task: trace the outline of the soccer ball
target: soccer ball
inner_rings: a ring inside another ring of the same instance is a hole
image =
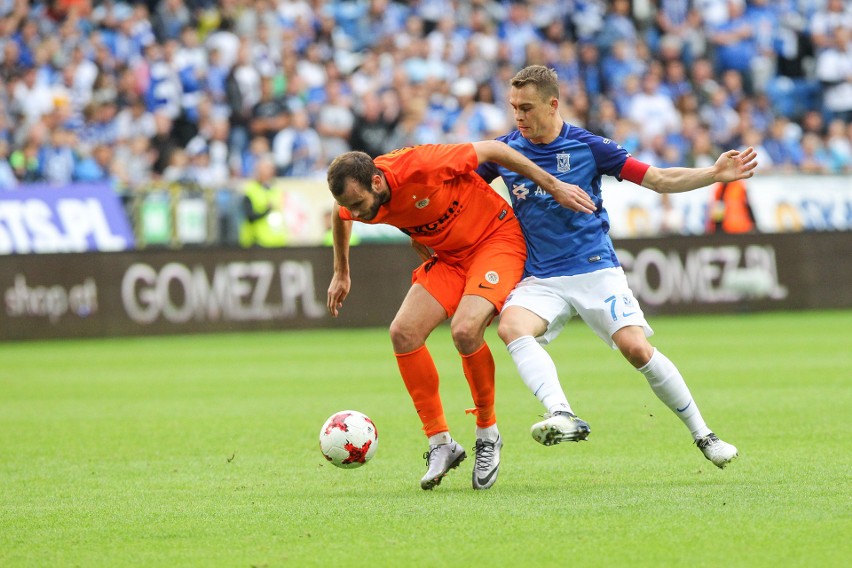
[[[319,437],[321,451],[327,460],[337,467],[348,469],[360,467],[372,458],[377,449],[378,441],[376,428],[372,420],[361,412],[350,410],[344,410],[336,413],[329,417],[322,427]]]

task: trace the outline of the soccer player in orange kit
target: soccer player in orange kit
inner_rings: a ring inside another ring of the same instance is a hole
[[[483,333],[523,273],[526,251],[519,225],[509,204],[474,172],[480,163],[495,162],[532,180],[564,206],[577,212],[592,213],[595,207],[586,193],[555,178],[518,152],[495,140],[461,144],[407,147],[373,159],[363,152],[348,152],[334,159],[328,170],[328,186],[338,205],[332,213],[334,272],[328,291],[328,311],[335,317],[351,287],[349,268],[349,241],[352,221],[393,225],[411,237],[414,247],[425,261],[413,272],[412,285],[390,326],[390,336],[400,372],[428,438],[427,471],[421,480],[422,489],[432,489],[467,456],[463,447],[451,438],[440,398],[438,372],[425,344],[430,333],[445,320],[452,317],[451,332],[475,404],[476,426],[475,461],[472,479],[473,489],[489,489],[497,479],[502,444],[494,411],[494,362]]]

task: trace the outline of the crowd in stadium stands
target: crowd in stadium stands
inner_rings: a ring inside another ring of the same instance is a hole
[[[852,173],[852,3],[848,0],[563,0],[467,0],[392,1],[388,0],[150,0],[146,2],[81,0],[0,0],[0,188],[9,189],[27,182],[109,181],[122,192],[151,183],[196,183],[204,187],[227,187],[231,179],[251,176],[258,158],[271,154],[279,176],[324,177],[327,164],[340,153],[354,148],[376,155],[405,145],[488,139],[514,128],[505,95],[509,80],[522,66],[537,63],[555,68],[562,82],[564,119],[616,140],[641,160],[658,166],[711,164],[723,149],[755,146],[764,172]]]

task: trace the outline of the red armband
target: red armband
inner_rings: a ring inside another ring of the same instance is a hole
[[[632,157],[628,157],[623,166],[620,174],[620,178],[634,183],[638,185],[642,185],[642,182],[647,171],[650,167],[650,165],[637,160]]]

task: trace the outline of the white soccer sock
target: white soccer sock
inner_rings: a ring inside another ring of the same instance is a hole
[[[444,431],[429,437],[428,439],[430,446],[448,444],[452,442],[452,438],[449,433],[449,432]]]
[[[690,431],[696,440],[710,433],[708,428],[682,376],[675,365],[664,355],[655,349],[654,353],[647,364],[638,369],[645,377],[656,396],[680,418]]]
[[[499,431],[496,424],[495,424],[486,428],[476,428],[476,438],[485,440],[493,442],[496,442],[499,437]]]
[[[550,413],[561,411],[573,412],[561,387],[555,365],[546,350],[531,336],[523,336],[509,343],[507,348],[524,383]]]

